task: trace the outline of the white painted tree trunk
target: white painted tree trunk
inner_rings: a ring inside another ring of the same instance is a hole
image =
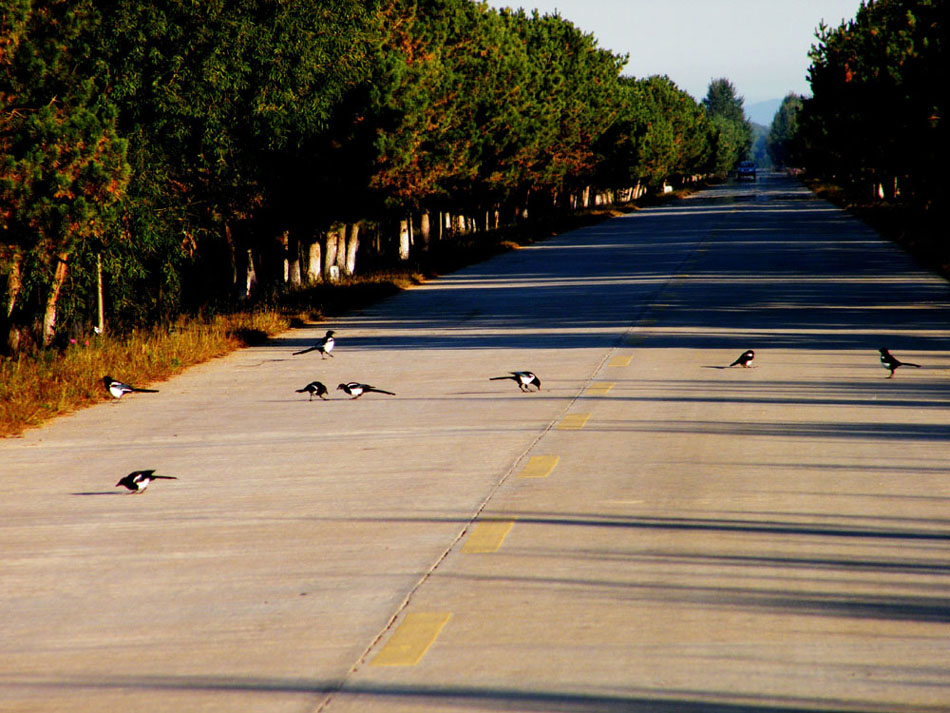
[[[428,249],[431,237],[431,223],[430,214],[427,212],[422,212],[420,219],[420,235],[423,245],[423,249]]]
[[[356,266],[357,254],[359,246],[359,241],[360,223],[353,223],[348,226],[346,245],[344,272],[347,276],[356,274]]]
[[[326,235],[326,245],[324,259],[324,275],[326,279],[332,279],[331,268],[336,267],[340,238],[340,230],[339,226],[334,226]]]
[[[287,280],[292,287],[299,287],[302,283],[302,275],[301,258],[299,242],[294,236],[285,233],[285,249],[287,257],[288,273]]]
[[[258,283],[258,279],[254,262],[252,249],[248,248],[247,251],[247,257],[246,270],[244,278],[244,293],[245,297],[249,297]]]
[[[409,220],[400,220],[399,241],[399,259],[402,261],[408,261],[410,254],[410,235]]]
[[[53,278],[47,298],[44,313],[42,339],[43,346],[49,346],[55,334],[58,300],[66,277],[68,252],[60,252],[55,255],[56,265]]]

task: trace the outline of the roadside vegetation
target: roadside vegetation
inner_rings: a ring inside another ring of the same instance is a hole
[[[950,12],[944,0],[878,0],[872,3],[862,2],[854,19],[835,27],[820,26],[810,56],[809,78],[813,94],[809,97],[788,96],[776,116],[769,135],[769,152],[776,165],[803,168],[809,184],[821,194],[845,208],[887,236],[898,242],[928,267],[950,278],[950,238],[947,231],[950,180],[946,166],[950,150],[947,110],[950,63],[947,38]]]
[[[447,241],[407,263],[286,291],[274,298],[228,314],[205,313],[178,316],[174,321],[133,330],[121,335],[88,335],[54,348],[23,351],[14,356],[0,359],[0,437],[15,436],[56,416],[109,399],[101,380],[106,374],[138,386],[153,386],[191,366],[225,355],[238,348],[263,344],[272,335],[370,304],[429,279],[484,259],[618,214],[616,207],[582,211],[550,221],[540,221],[484,235]],[[639,204],[679,198],[685,191],[668,195],[643,197]],[[631,204],[621,210],[637,210],[638,204]]]
[[[193,2],[138,0],[15,0],[0,5],[0,355],[3,432],[7,434],[100,396],[102,374],[145,384],[295,323],[340,311],[515,243],[588,217],[727,172],[748,151],[748,132],[734,88],[725,78],[711,83],[709,96],[698,102],[665,76],[637,78],[621,74],[626,58],[598,47],[596,40],[559,16],[491,8],[473,0],[252,0]]]

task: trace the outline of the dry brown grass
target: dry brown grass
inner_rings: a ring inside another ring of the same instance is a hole
[[[53,417],[109,398],[101,379],[106,375],[142,387],[164,380],[190,366],[222,355],[286,329],[291,321],[276,310],[218,316],[212,319],[182,318],[170,326],[141,331],[119,338],[95,338],[71,344],[63,351],[47,350],[0,360],[0,436],[16,435]]]
[[[65,350],[47,350],[0,359],[0,437],[17,435],[54,417],[111,398],[105,390],[101,378],[106,375],[140,387],[148,387],[194,365],[256,343],[293,326],[319,320],[370,304],[434,277],[567,230],[595,223],[617,213],[614,209],[596,209],[544,223],[537,223],[488,234],[477,234],[433,245],[433,249],[406,265],[341,280],[334,284],[322,283],[291,292],[281,298],[279,306],[207,319],[182,317],[169,326],[158,327],[119,337],[94,338],[69,345]],[[630,205],[623,212],[636,209]]]

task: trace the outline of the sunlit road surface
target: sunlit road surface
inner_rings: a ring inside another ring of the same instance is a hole
[[[872,232],[775,174],[610,220],[474,266],[332,323],[294,331],[157,385],[159,394],[137,394],[75,414],[0,445],[0,711],[371,711],[671,711],[678,713],[789,711],[919,712],[950,711],[950,290]],[[176,476],[134,496],[113,487],[122,475],[141,467]],[[339,338],[334,357],[290,356],[332,327]],[[494,377],[526,368],[541,377],[542,391],[530,394]],[[361,380],[396,393],[348,400],[336,384]],[[891,380],[877,362],[879,346],[923,368],[901,368]],[[316,378],[330,386],[331,400],[310,402],[295,390]],[[724,368],[750,347],[756,351],[755,368]]]

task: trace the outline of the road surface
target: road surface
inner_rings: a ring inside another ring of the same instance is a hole
[[[292,332],[158,383],[159,394],[136,394],[74,414],[0,444],[0,711],[169,711],[352,712],[435,711],[914,712],[950,710],[950,290],[872,232],[783,176],[767,175],[754,184],[722,186],[674,203],[633,213],[492,259],[340,319]],[[143,467],[176,477],[135,496],[113,488],[120,476]],[[333,358],[291,356],[331,327],[339,340]],[[522,394],[514,382],[488,380],[521,368],[536,372],[543,390]],[[879,346],[924,366],[888,376],[878,363]],[[350,400],[334,387],[352,379],[393,391]],[[331,399],[311,401],[294,391],[317,378],[331,387]],[[756,351],[755,368],[724,368],[749,347]]]

